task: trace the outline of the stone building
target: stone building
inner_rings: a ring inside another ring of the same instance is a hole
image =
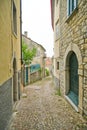
[[[28,37],[28,33],[26,32],[25,31],[23,36],[22,34],[22,39],[24,42],[24,43],[28,45],[29,49],[37,48],[36,49],[36,54],[32,61],[31,65],[36,65],[37,64],[38,65],[39,63],[42,71],[41,73],[41,77],[42,79],[45,75],[45,60],[46,54],[45,53],[46,51],[44,47],[40,44],[39,44]]]
[[[50,69],[50,68],[52,65],[52,58],[51,57],[47,57],[45,60],[45,66]]]
[[[58,75],[56,74],[55,73],[57,80],[58,78],[59,85],[58,87],[60,88],[61,92],[68,101],[74,108],[74,109],[82,114],[87,115],[87,1],[85,0],[51,0],[51,8],[52,20],[52,24],[54,31],[54,70],[57,74],[58,71]],[[57,38],[56,36],[57,34]]]
[[[21,63],[21,35],[20,30],[21,32],[20,24],[21,26],[20,21],[21,16],[20,13],[21,1],[19,0],[0,0],[0,130],[5,130],[7,127],[11,117],[13,109],[13,107],[15,103],[20,97],[20,81]]]
[[[55,29],[54,38],[54,42],[55,40],[54,45],[54,55],[52,59],[53,65],[53,71],[52,69],[53,73],[52,71],[54,77],[54,81],[56,88],[59,88],[59,1],[54,1],[56,2],[52,1],[51,0],[52,4],[51,3],[52,7],[52,11],[51,9],[52,13],[52,24],[54,31]],[[55,22],[55,27],[54,25]],[[55,11],[55,15],[54,13]]]

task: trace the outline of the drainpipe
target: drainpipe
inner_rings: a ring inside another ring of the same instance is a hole
[[[22,64],[22,0],[20,0],[20,40],[21,46],[20,44],[21,50],[21,66]]]
[[[21,62],[21,75],[20,79],[21,77],[20,82],[21,80],[20,84],[21,82],[20,89],[20,98],[22,93],[21,86],[23,82],[21,81],[23,80],[22,75],[22,63],[23,65],[22,58],[22,0],[20,0],[20,44],[21,56],[21,60],[20,58]]]

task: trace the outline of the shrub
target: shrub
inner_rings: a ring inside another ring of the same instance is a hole
[[[46,75],[47,76],[51,75],[49,74],[49,70],[47,69],[45,69]]]

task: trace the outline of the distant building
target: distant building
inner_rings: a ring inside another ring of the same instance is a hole
[[[45,68],[46,68],[50,71],[52,71],[52,58],[48,57],[45,59]]]
[[[20,26],[21,16],[20,12],[21,8],[21,1],[19,0],[4,0],[6,1],[1,0],[0,3],[0,130],[5,130],[7,127],[11,117],[13,110],[13,106],[15,103],[20,97],[20,86],[21,82],[20,78],[21,74],[21,31],[20,33],[21,29]]]
[[[28,45],[29,49],[31,49],[36,48],[37,52],[36,50],[36,55],[33,59],[31,65],[36,65],[40,64],[40,66],[42,71],[41,75],[42,73],[41,77],[42,79],[45,75],[45,58],[46,56],[45,51],[46,51],[44,47],[40,44],[39,44],[31,39],[27,37],[29,36],[26,35],[28,35],[26,31],[23,36],[22,34],[22,39],[24,42],[24,43]]]
[[[60,53],[59,48],[59,37],[60,33],[59,30],[60,32],[59,21],[59,9],[60,9],[59,5],[60,1],[58,0],[53,0],[55,1],[52,0],[51,3],[51,9],[52,13],[51,11],[52,16],[51,14],[52,18],[52,25],[54,32],[54,55],[52,59],[53,66],[52,67],[52,71],[54,78],[54,82],[56,87],[59,88],[59,81],[60,83],[59,78],[59,56],[60,58],[59,51]]]
[[[87,4],[86,0],[51,0],[51,8],[52,20],[52,24],[54,32],[54,71],[55,83],[58,87],[61,91],[61,92],[64,96],[74,108],[74,109],[82,114],[87,115]],[[60,84],[56,84],[56,83],[58,83]]]

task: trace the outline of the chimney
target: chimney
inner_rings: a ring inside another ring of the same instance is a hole
[[[25,30],[24,34],[27,38],[28,36],[28,32],[26,31]]]

